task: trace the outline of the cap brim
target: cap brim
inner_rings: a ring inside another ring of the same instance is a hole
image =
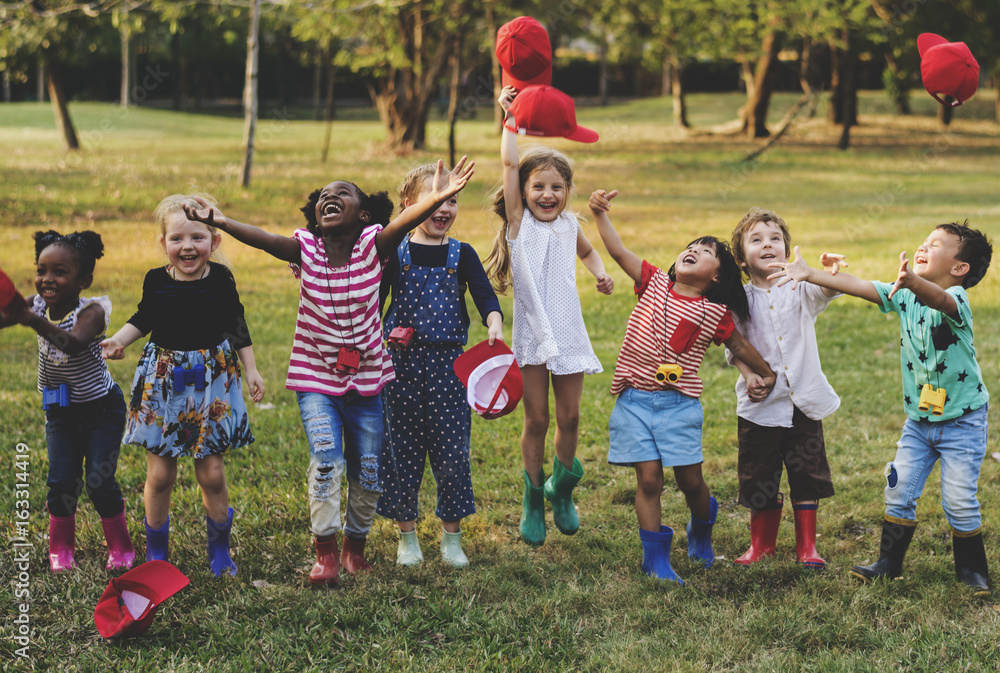
[[[552,77],[552,67],[551,62],[544,70],[537,75],[528,79],[520,79],[511,74],[505,68],[501,68],[501,82],[503,87],[511,86],[520,91],[530,86],[551,85]]]
[[[565,136],[567,139],[585,143],[591,143],[596,142],[599,138],[598,133],[590,129],[578,125],[576,129],[571,133]]]
[[[157,593],[156,603],[160,603],[172,596],[188,585],[190,581],[185,575],[168,561],[154,560],[142,564],[123,574],[119,579],[125,579],[143,584]]]
[[[948,40],[939,35],[931,33],[923,33],[918,36],[917,41],[918,51],[921,57],[922,57],[927,50],[935,46],[948,43]]]
[[[453,365],[454,372],[467,388],[470,375],[477,367],[490,358],[499,355],[514,355],[508,346],[502,341],[497,339],[492,346],[485,340],[469,349],[457,357]]]

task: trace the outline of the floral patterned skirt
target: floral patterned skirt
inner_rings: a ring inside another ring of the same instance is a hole
[[[144,348],[134,376],[123,443],[138,445],[159,456],[168,457],[221,455],[232,449],[254,442],[242,393],[240,366],[236,352],[226,340],[215,348],[190,351],[180,351],[161,348],[150,342]]]

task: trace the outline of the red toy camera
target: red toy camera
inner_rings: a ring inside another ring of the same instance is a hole
[[[339,349],[337,363],[335,369],[336,372],[350,375],[356,374],[360,364],[360,353],[358,349],[351,347],[342,347]]]
[[[410,327],[395,327],[390,333],[387,340],[389,348],[406,349],[415,333],[414,328]]]

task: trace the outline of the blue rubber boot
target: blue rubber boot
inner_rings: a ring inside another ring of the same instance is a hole
[[[554,522],[558,530],[565,535],[573,535],[579,530],[579,520],[575,505],[572,498],[572,491],[584,475],[584,471],[578,458],[574,457],[572,467],[568,470],[556,456],[553,465],[553,473],[544,484],[544,496],[551,502]]]
[[[674,571],[670,562],[671,543],[674,531],[669,527],[661,525],[659,533],[640,529],[640,539],[643,549],[643,561],[641,569],[647,575],[660,579],[674,581],[683,586],[684,582]]]
[[[714,560],[714,553],[712,543],[712,534],[717,515],[718,507],[717,499],[710,497],[710,512],[708,521],[701,520],[692,515],[686,529],[688,540],[688,554],[690,558],[703,561],[706,569],[710,568]]]
[[[169,561],[169,514],[166,521],[159,529],[154,529],[150,527],[144,517],[144,522],[146,533],[146,561],[157,560]]]
[[[526,471],[524,471],[524,493],[522,503],[522,513],[520,521],[520,534],[523,541],[533,547],[541,546],[545,541],[545,516],[543,487],[536,487],[532,486]],[[544,482],[544,472],[542,478]]]
[[[227,521],[223,524],[217,523],[206,515],[207,535],[207,549],[210,568],[217,577],[221,577],[224,571],[233,577],[237,572],[237,567],[230,557],[230,535],[234,512],[233,508],[229,507]]]

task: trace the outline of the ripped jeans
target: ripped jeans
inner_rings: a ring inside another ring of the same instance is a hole
[[[344,528],[344,535],[357,541],[365,539],[370,529],[381,490],[379,484],[379,466],[385,438],[382,400],[380,395],[366,397],[352,391],[340,396],[308,392],[296,392],[301,417],[310,449],[308,476],[308,491],[312,532],[317,536],[330,536],[341,529],[341,483],[346,467],[348,491]]]
[[[916,521],[916,503],[935,464],[939,459],[941,464],[941,501],[946,518],[954,530],[961,532],[973,532],[981,526],[980,506],[977,498],[978,480],[987,445],[987,404],[978,409],[948,421],[936,422],[906,420],[894,460],[887,464],[885,472],[886,480],[885,499],[887,516]]]

